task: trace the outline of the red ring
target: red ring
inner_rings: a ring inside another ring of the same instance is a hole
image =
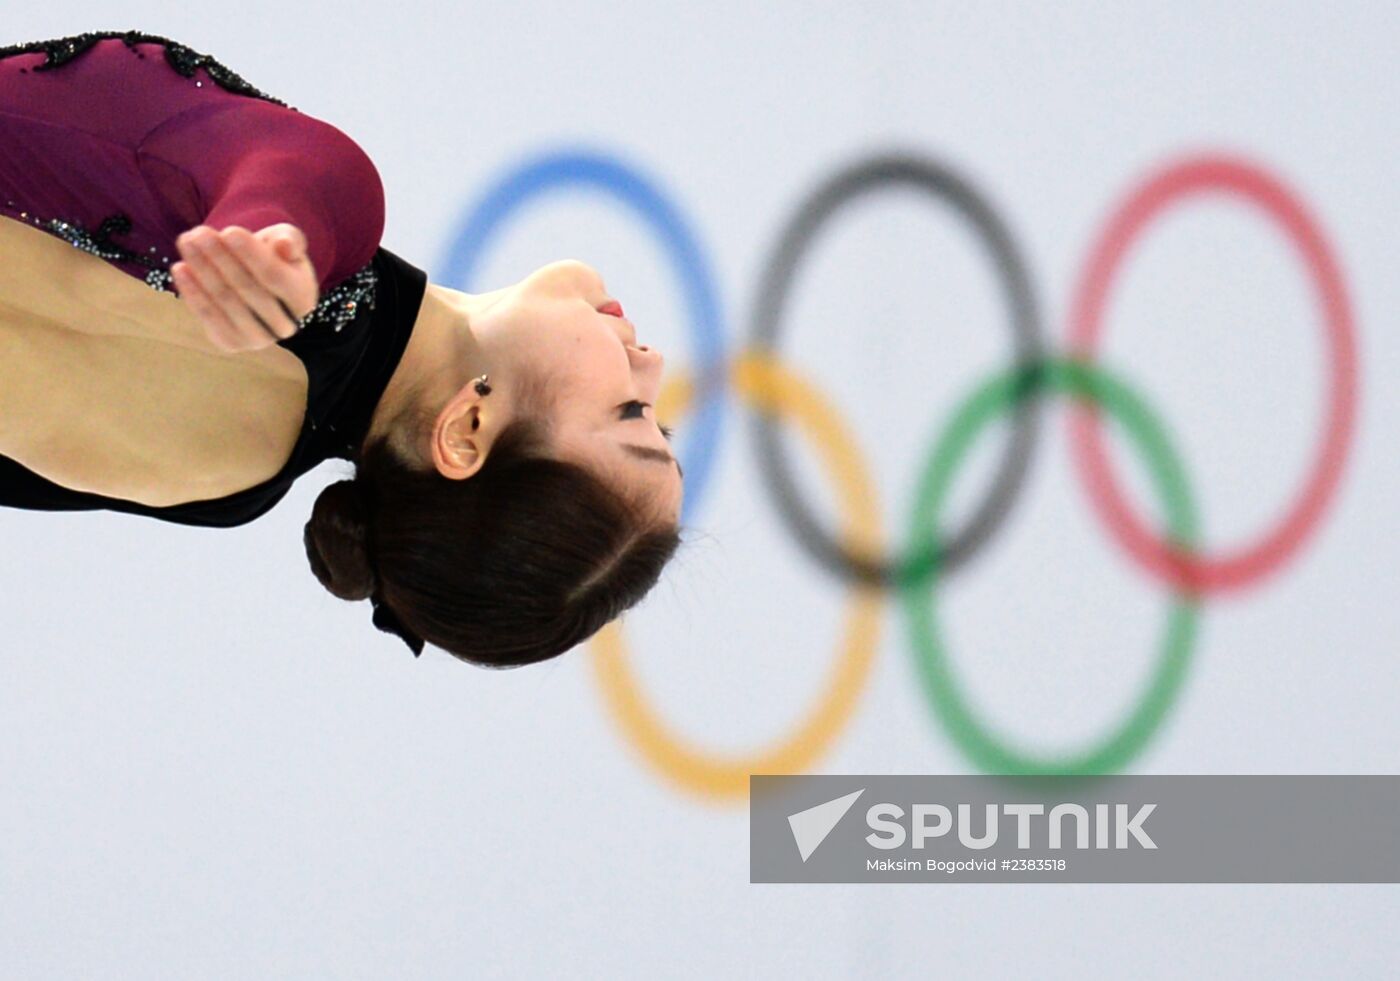
[[[1256,203],[1277,220],[1300,250],[1322,301],[1330,360],[1328,417],[1314,466],[1293,507],[1278,527],[1255,544],[1215,558],[1176,550],[1135,518],[1110,467],[1096,407],[1078,405],[1070,414],[1071,447],[1092,502],[1119,542],[1154,574],[1190,593],[1223,591],[1242,587],[1280,568],[1315,528],[1339,483],[1353,433],[1357,396],[1356,350],[1351,309],[1341,275],[1323,236],[1299,200],[1277,181],[1252,164],[1221,156],[1200,156],[1168,166],[1134,192],[1111,219],[1090,256],[1071,308],[1069,348],[1072,356],[1091,359],[1100,334],[1105,299],[1118,266],[1135,237],[1156,214],[1185,194],[1209,190],[1229,191]]]

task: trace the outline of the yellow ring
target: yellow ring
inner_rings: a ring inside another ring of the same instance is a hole
[[[747,796],[749,775],[802,772],[824,753],[850,718],[858,697],[867,683],[877,647],[882,593],[875,585],[857,585],[846,613],[840,657],[817,704],[791,735],[772,746],[739,756],[714,754],[686,743],[650,708],[628,665],[624,634],[618,619],[607,625],[593,637],[595,656],[591,659],[608,708],[628,739],[652,767],[681,787],[705,798],[734,798]],[[840,535],[853,548],[877,556],[883,552],[869,471],[849,434],[839,425],[839,416],[814,389],[766,355],[746,352],[731,363],[730,389],[753,408],[795,418],[814,442],[825,469],[836,479],[844,518]],[[663,392],[658,414],[670,419],[684,410],[693,393],[687,380],[676,379]]]

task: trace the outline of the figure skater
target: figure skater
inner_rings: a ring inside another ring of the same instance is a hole
[[[262,92],[212,58],[167,38],[136,31],[103,31],[0,47],[0,505],[39,510],[112,510],[205,527],[241,526],[267,512],[301,475],[333,456],[354,463],[354,476],[324,487],[305,526],[304,543],[313,574],[337,598],[372,601],[374,625],[402,638],[417,657],[426,640],[473,664],[516,666],[556,657],[644,598],[678,547],[683,474],[653,413],[663,368],[661,353],[642,344],[595,269],[574,259],[551,263],[510,286],[474,295],[429,282],[424,272],[380,245],[385,216],[383,188],[373,162],[344,132]]]

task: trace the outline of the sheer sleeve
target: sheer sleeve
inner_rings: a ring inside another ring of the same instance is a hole
[[[145,136],[136,151],[147,184],[180,229],[202,224],[221,229],[236,225],[254,231],[282,221],[299,227],[306,236],[309,256],[323,293],[369,263],[379,245],[386,217],[382,181],[372,161],[350,137],[328,123],[290,109],[248,99],[196,106],[162,123]]]

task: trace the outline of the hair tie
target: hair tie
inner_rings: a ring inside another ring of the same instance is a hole
[[[372,622],[380,630],[400,637],[417,658],[421,655],[425,642],[406,627],[388,605],[381,602],[377,588],[370,598],[373,608]]]

